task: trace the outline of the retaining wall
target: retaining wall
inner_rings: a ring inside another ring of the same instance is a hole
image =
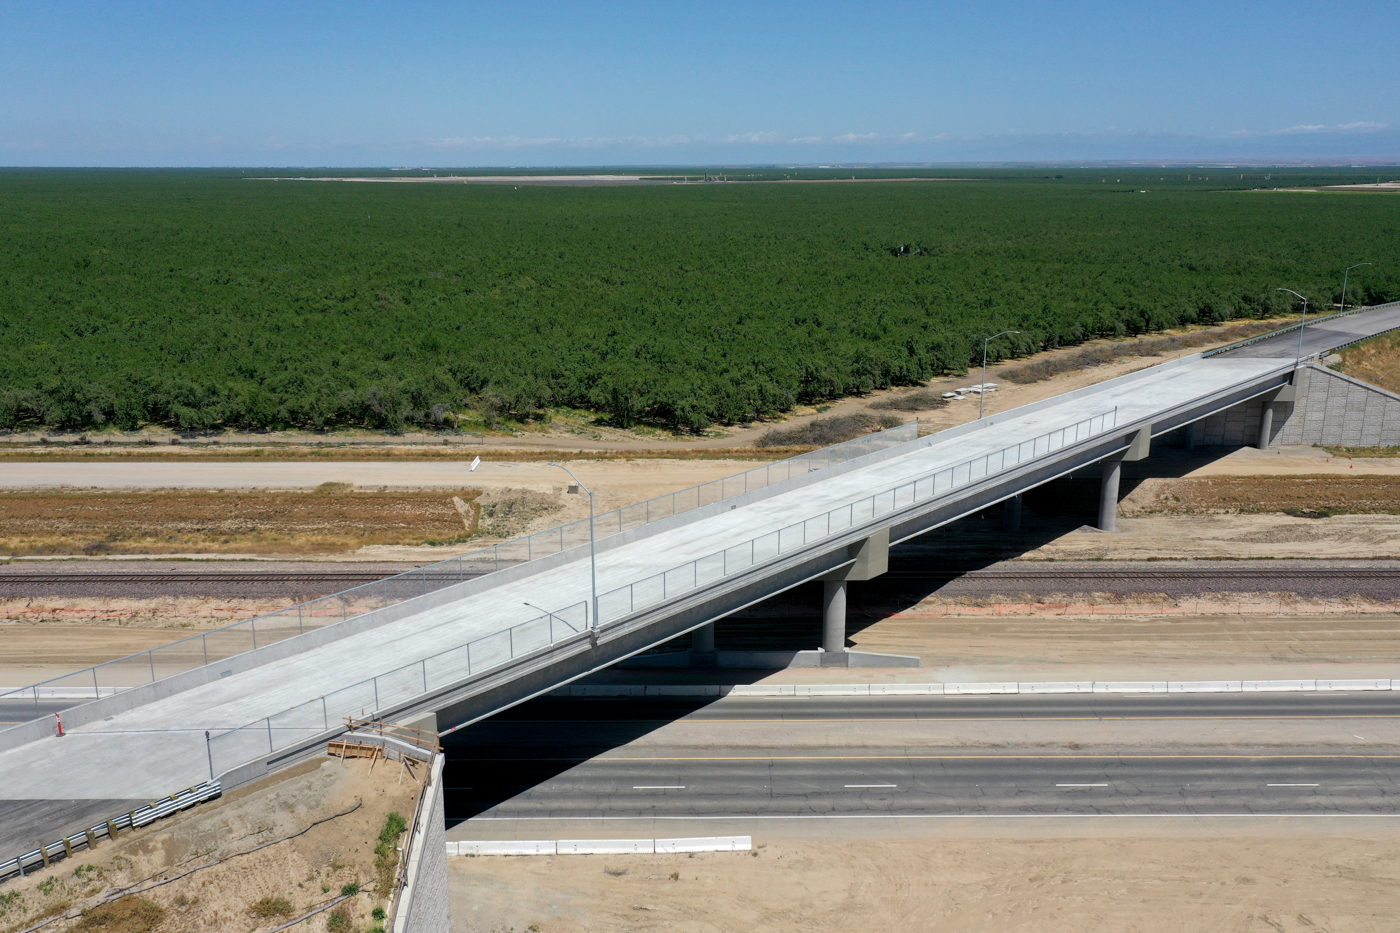
[[[1276,403],[1272,443],[1351,446],[1400,446],[1400,395],[1332,370],[1310,364],[1297,373],[1298,398],[1296,402]],[[1256,417],[1255,430],[1257,439],[1258,422]]]
[[[395,933],[450,933],[451,925],[443,784],[442,775],[446,756],[439,753],[434,758],[413,829],[404,880],[390,929]]]
[[[1161,438],[1158,442],[1177,447],[1190,441],[1193,446],[1256,446],[1264,404],[1273,404],[1274,412],[1270,443],[1287,445],[1400,446],[1400,395],[1324,367],[1310,363],[1296,373],[1297,401],[1269,403],[1254,399],[1209,416]]]

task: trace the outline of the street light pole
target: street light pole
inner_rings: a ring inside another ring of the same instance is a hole
[[[1348,278],[1350,270],[1356,268],[1363,266],[1369,266],[1373,264],[1369,262],[1365,262],[1349,266],[1344,272],[1344,282],[1341,299],[1341,308],[1339,313],[1345,313],[1346,293]]]
[[[556,462],[550,462],[546,465],[558,468],[566,472],[589,497],[590,511],[589,523],[590,539],[591,600],[592,606],[590,630],[590,640],[595,646],[597,642],[598,620],[598,607],[596,561],[596,541],[594,523],[594,494],[568,467]]]
[[[985,405],[986,385],[987,351],[990,340],[1004,335],[1013,334],[1020,334],[1021,332],[1013,330],[1008,330],[984,338],[984,349],[982,361],[982,382],[981,389],[979,393],[979,420],[983,417],[983,413]]]
[[[1306,312],[1308,303],[1308,299],[1295,291],[1287,288],[1277,288],[1276,290],[1286,291],[1302,300],[1303,303],[1302,316],[1299,329],[1299,336],[1297,353],[1295,361],[1295,368],[1301,364],[1301,356],[1303,345],[1303,333],[1306,323]]]

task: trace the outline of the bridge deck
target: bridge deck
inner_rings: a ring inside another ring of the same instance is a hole
[[[345,686],[460,645],[538,615],[525,601],[553,611],[589,598],[588,560],[578,560],[365,633],[210,683],[53,738],[0,753],[0,785],[9,799],[54,797],[56,781],[61,782],[63,797],[132,798],[157,795],[209,778],[203,732],[235,728]],[[925,475],[1117,408],[1119,426],[1138,422],[1253,377],[1263,376],[1289,364],[1278,359],[1224,356],[1164,368],[1126,385],[1110,386],[1027,413],[1007,412],[988,419],[987,425],[945,440],[932,435],[915,451],[678,527],[598,554],[599,593],[636,581]]]

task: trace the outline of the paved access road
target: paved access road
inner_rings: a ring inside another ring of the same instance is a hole
[[[1349,733],[1400,718],[1400,698],[1388,693],[1304,694],[1117,696],[838,698],[730,698],[710,703],[590,700],[537,702],[454,736],[449,748],[447,815],[459,838],[530,837],[529,823],[580,820],[695,819],[914,818],[948,815],[1107,814],[1400,814],[1400,745],[1274,744],[1258,748],[1140,744],[1126,748],[1072,747],[1052,741],[1056,727],[1069,722],[1148,723],[1176,720],[1268,722],[1274,732],[1323,720]],[[661,735],[670,727],[705,722],[744,728],[744,744],[698,746],[668,745]],[[869,725],[899,722],[928,725],[922,741],[882,747],[856,741]],[[940,745],[940,723],[985,723],[988,741],[983,748]],[[1043,723],[1047,742],[998,744],[998,724]],[[799,725],[830,723],[832,744],[822,747],[790,742],[787,733]]]
[[[1315,324],[1309,323],[1303,328],[1301,353],[1303,357],[1323,352],[1394,327],[1400,327],[1400,306],[1383,306],[1378,309]],[[1296,330],[1219,354],[1219,358],[1291,358],[1298,354],[1299,335]]]

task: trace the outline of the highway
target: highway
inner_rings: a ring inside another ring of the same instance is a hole
[[[128,709],[126,697],[74,711],[66,737],[52,737],[47,720],[14,728],[0,755],[0,785],[11,799],[42,803],[55,793],[52,774],[64,774],[64,795],[92,799],[155,797],[313,739],[346,716],[434,707],[463,723],[717,617],[852,563],[852,548],[887,529],[893,542],[918,534],[1015,491],[1119,452],[1144,439],[1147,426],[1160,433],[1282,384],[1293,362],[1280,343],[1267,355],[1184,358],[903,444],[856,464],[822,469],[785,486],[768,488],[646,530],[601,541],[597,557],[599,636],[595,647],[552,613],[581,613],[592,590],[590,567],[579,548],[555,560],[510,567],[488,587],[480,579],[425,595],[420,611],[299,654],[261,658],[248,670],[226,662],[199,669],[186,688]],[[1347,326],[1381,327],[1395,308],[1358,316]]]
[[[1082,814],[1400,814],[1400,746],[1384,740],[1400,719],[1400,699],[1391,694],[1343,694],[842,698],[729,698],[709,703],[626,700],[550,700],[533,702],[451,737],[446,775],[448,820],[455,838],[530,838],[529,823],[605,820],[737,820]],[[1192,737],[1194,724],[1253,730],[1270,741],[1232,746]],[[1116,725],[1109,741],[1097,746],[1063,740],[1068,724]],[[970,726],[984,734],[986,742],[957,744],[949,726]],[[1033,724],[1044,741],[1015,741],[1003,726]],[[1348,737],[1367,732],[1371,742],[1317,741],[1317,728]],[[871,726],[890,726],[889,745]],[[1169,734],[1153,733],[1161,725],[1173,726]]]
[[[311,709],[322,695],[500,632],[510,626],[544,618],[538,605],[554,612],[580,604],[590,593],[590,567],[586,560],[573,560],[532,574],[298,656],[281,659],[76,728],[58,746],[50,739],[0,752],[0,781],[20,797],[44,797],[47,781],[29,765],[33,754],[53,755],[53,766],[83,775],[96,797],[157,795],[208,777],[210,753],[202,733],[234,730],[293,707]],[[700,563],[742,548],[744,555],[756,554],[747,545],[757,536],[776,549],[781,545],[777,529],[796,528],[804,542],[808,520],[827,528],[826,511],[868,501],[871,495],[1045,434],[1112,413],[1118,425],[1130,425],[1194,403],[1211,392],[1232,392],[1253,380],[1273,378],[1282,371],[1278,360],[1194,360],[1157,367],[1127,381],[1111,381],[1052,404],[1004,413],[955,436],[935,435],[910,443],[908,450],[850,472],[818,472],[819,480],[600,551],[596,565],[603,622],[624,614],[629,591],[622,591],[622,608],[610,590],[637,580],[655,581],[685,566],[698,581]],[[257,755],[257,729],[213,743],[216,772]],[[509,660],[504,637],[480,655]],[[168,763],[160,774],[140,763],[158,758]],[[355,704],[354,715],[371,712],[372,700]],[[125,759],[120,750],[143,746],[143,753]]]

